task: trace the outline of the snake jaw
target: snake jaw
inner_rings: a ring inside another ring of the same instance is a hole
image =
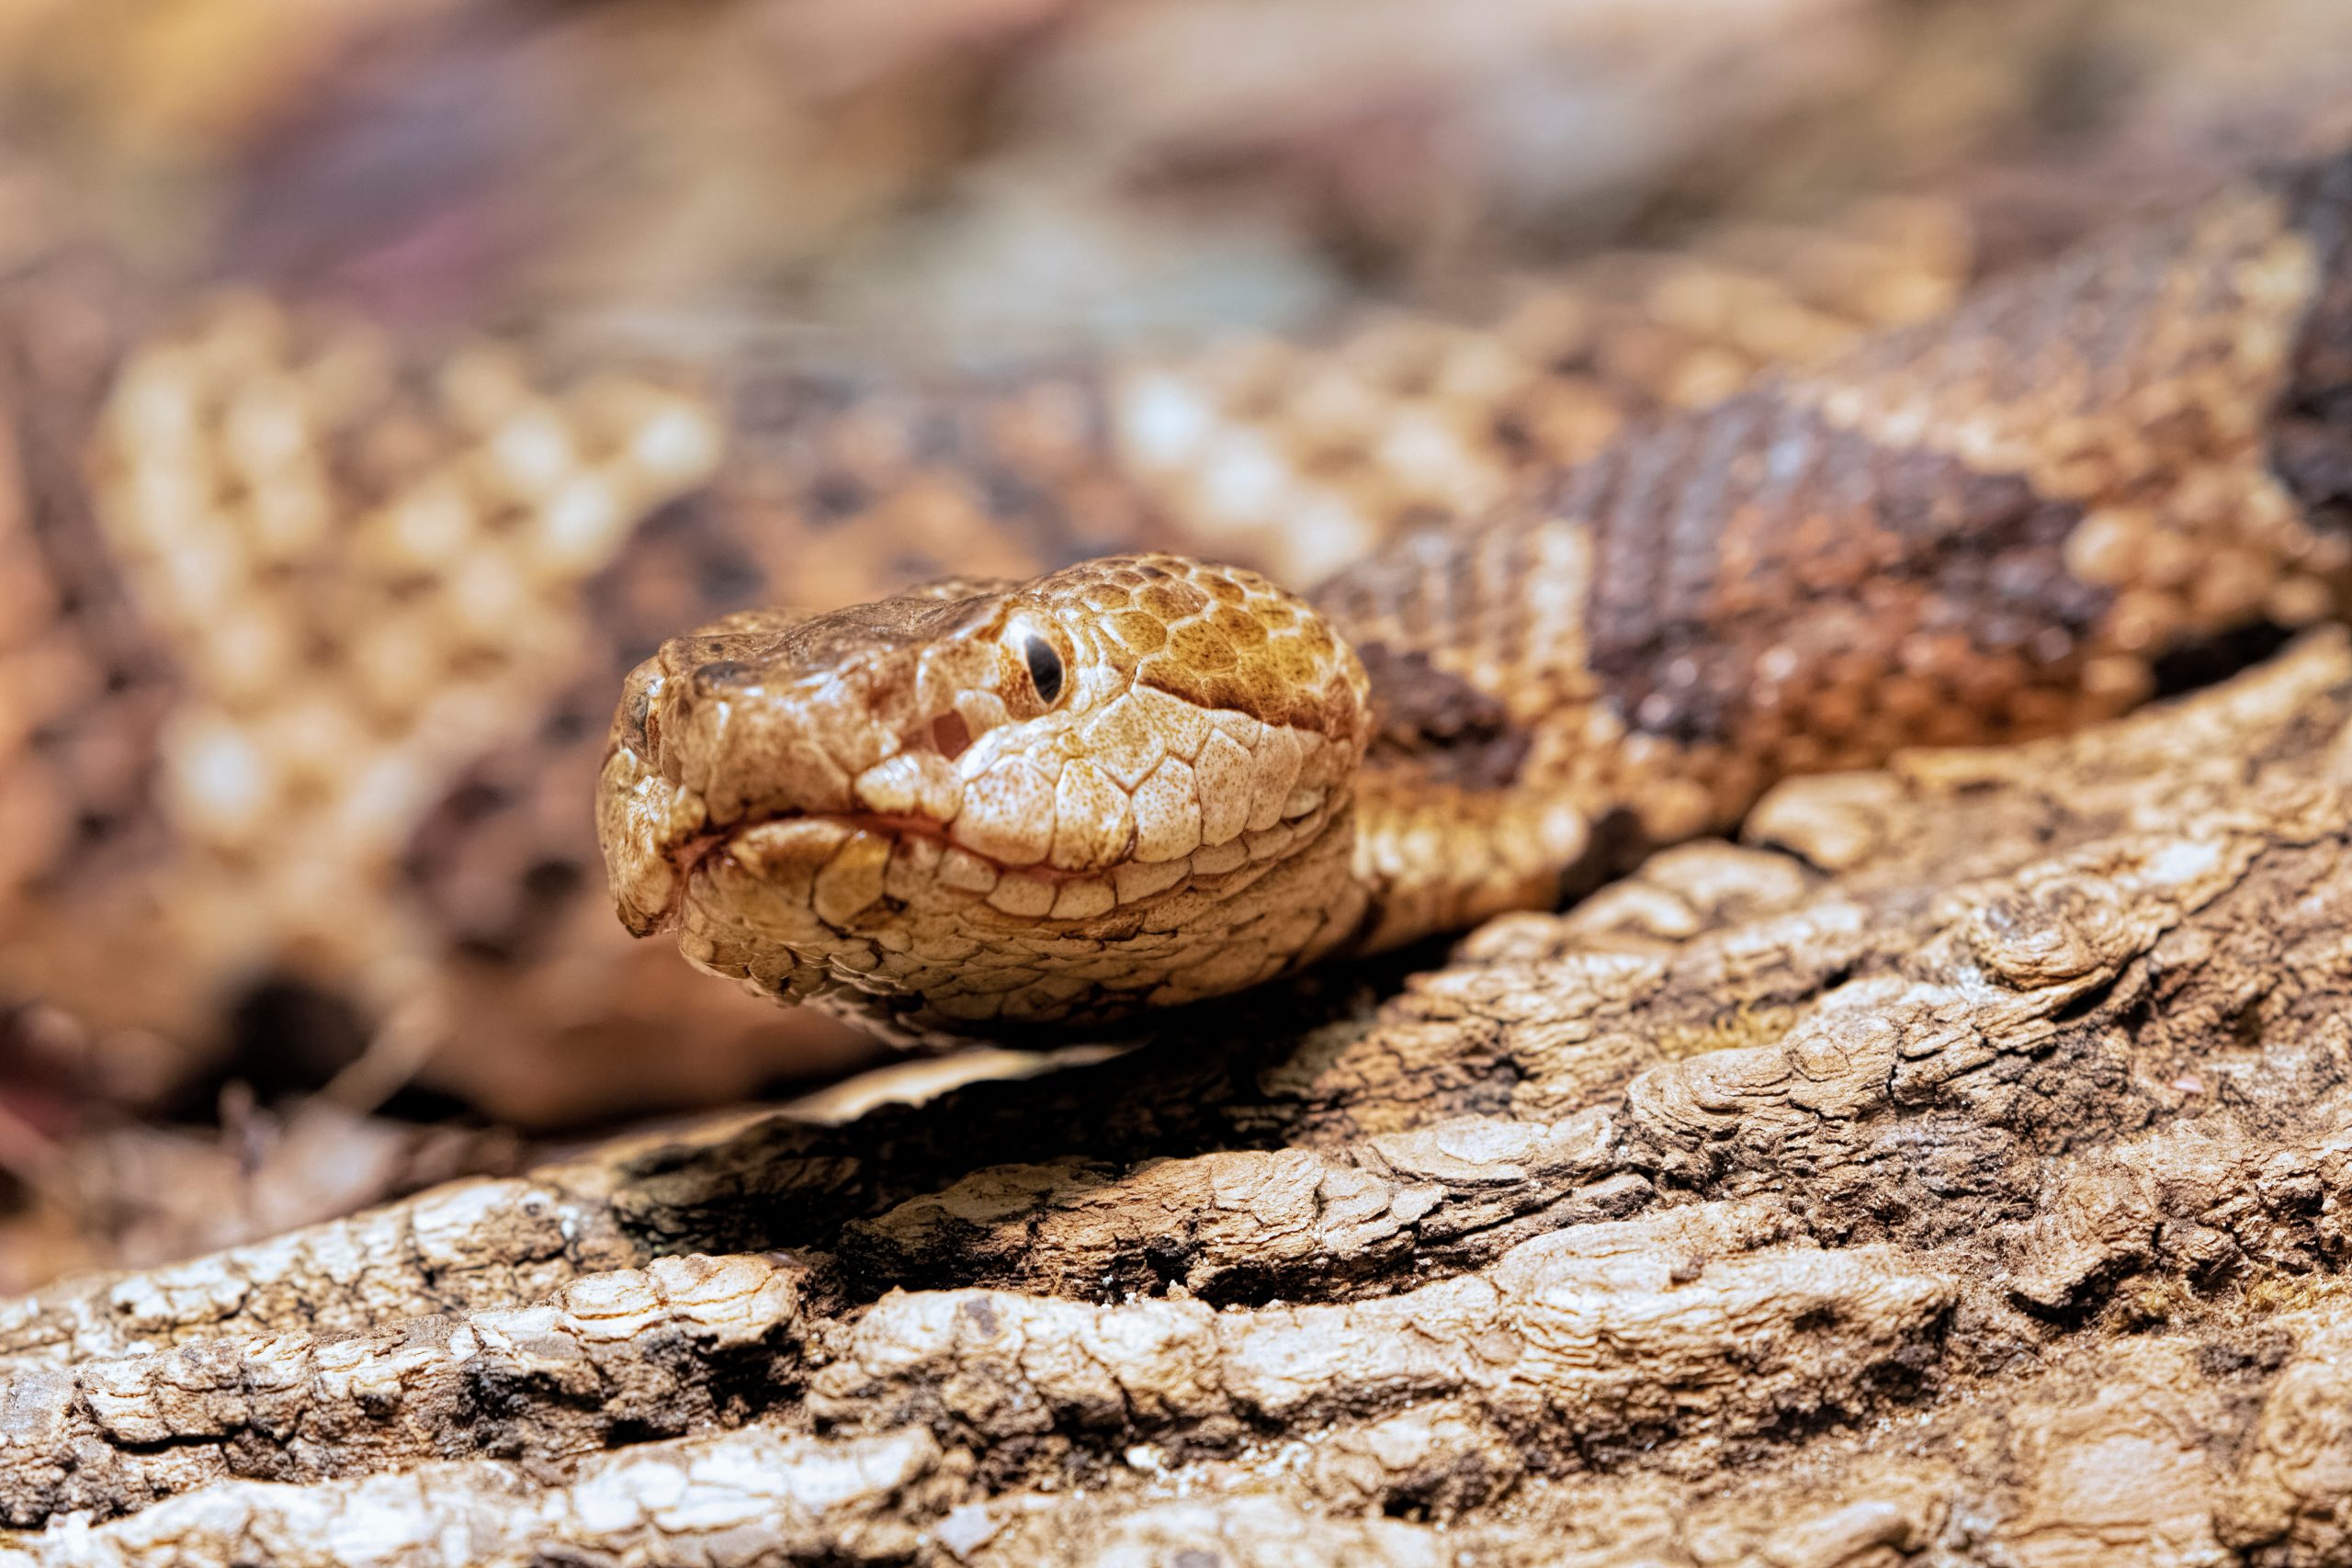
[[[1311,610],[1253,576],[1165,556],[1094,562],[1023,586],[887,602],[816,618],[741,615],[668,644],[625,688],[600,790],[599,819],[616,904],[632,931],[675,931],[689,959],[769,994],[882,1017],[900,1035],[952,1032],[994,1021],[1085,1020],[1250,984],[1327,949],[1352,929],[1363,905],[1351,884],[1351,779],[1370,730],[1362,666]]]

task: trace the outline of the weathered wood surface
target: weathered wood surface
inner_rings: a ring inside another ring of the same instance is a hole
[[[758,1116],[483,1182],[162,1270],[67,1283],[0,1309],[0,1508],[10,1552],[56,1563],[546,1562],[1216,1565],[1551,1563],[1861,1568],[1902,1562],[2317,1563],[2352,1560],[2352,1319],[2343,1198],[2352,1188],[2352,643],[2329,631],[2224,687],[2063,743],[1909,756],[1884,773],[1804,781],[1768,799],[1742,843],[1684,847],[1566,915],[1498,921],[1444,954],[1184,1017],[1151,1045],[1042,1078],[980,1084],[833,1128]]]

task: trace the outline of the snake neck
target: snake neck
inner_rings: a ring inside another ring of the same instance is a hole
[[[1591,574],[1589,527],[1532,503],[1476,526],[1418,534],[1322,585],[1308,597],[1358,654],[1369,680],[1373,729],[1355,785],[1353,874],[1367,909],[1358,945],[1375,950],[1455,930],[1503,910],[1550,906],[1589,874],[1623,860],[1628,836],[1610,811],[1624,739],[1590,674],[1580,622]],[[1705,820],[1669,825],[1694,831],[1713,819],[1712,804],[1692,801],[1684,813]]]

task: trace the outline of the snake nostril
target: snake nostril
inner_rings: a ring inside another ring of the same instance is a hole
[[[968,725],[960,713],[950,711],[941,715],[931,723],[932,747],[944,759],[953,762],[971,745],[972,738]]]
[[[626,723],[622,740],[641,756],[650,755],[659,737],[658,722],[654,715],[651,686],[633,686],[627,694]]]

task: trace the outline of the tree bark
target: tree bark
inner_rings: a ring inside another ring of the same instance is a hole
[[[1674,850],[1563,915],[1500,919],[1460,943],[1162,1021],[1154,1039],[1030,1079],[983,1082],[834,1125],[749,1112],[162,1269],[70,1282],[0,1309],[2,1558],[75,1563],[538,1562],[1262,1565],[1319,1562],[1857,1567],[1901,1562],[2312,1564],[2352,1560],[2352,1312],[2343,1201],[2352,1190],[2352,643],[2330,630],[2224,686],[2064,742],[1906,756],[1884,772],[1801,780],[1758,807],[1743,840]]]

